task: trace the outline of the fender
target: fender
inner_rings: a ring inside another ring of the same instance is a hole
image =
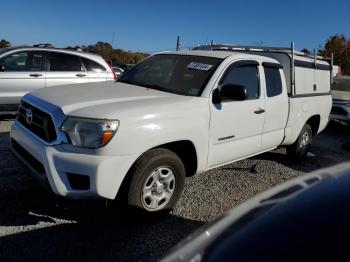
[[[191,142],[194,146],[196,150],[198,167],[197,172],[205,171],[207,164],[210,113],[208,106],[208,99],[202,98],[195,98],[189,102],[181,103],[181,107],[177,107],[170,110],[154,110],[158,113],[146,113],[142,117],[138,116],[132,117],[128,116],[125,120],[121,119],[121,123],[120,128],[108,147],[114,148],[114,154],[119,155],[138,154],[139,156],[151,149],[169,143],[186,140]]]

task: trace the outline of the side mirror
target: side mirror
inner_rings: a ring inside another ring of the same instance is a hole
[[[0,65],[0,72],[5,72],[5,65],[1,64]]]
[[[220,97],[221,101],[229,100],[240,101],[246,100],[248,96],[247,93],[247,89],[243,86],[241,85],[227,84],[223,86],[220,91]]]

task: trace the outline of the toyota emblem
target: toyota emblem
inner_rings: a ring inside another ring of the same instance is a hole
[[[30,109],[26,109],[26,123],[29,125],[33,124],[32,123],[33,117],[33,113],[31,109],[29,108]]]

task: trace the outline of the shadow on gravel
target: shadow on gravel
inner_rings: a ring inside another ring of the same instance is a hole
[[[13,120],[17,117],[16,116],[15,114],[8,114],[6,115],[0,115],[0,121]]]
[[[349,128],[332,123],[327,128],[325,131],[315,137],[314,137],[312,145],[310,151],[306,160],[302,162],[298,162],[289,158],[285,153],[285,149],[283,153],[281,153],[280,150],[268,152],[254,157],[251,159],[262,160],[267,160],[274,161],[292,169],[298,171],[306,172],[310,172],[324,167],[328,167],[343,162],[350,160],[350,152],[341,148],[346,141],[350,141]]]
[[[274,161],[294,170],[304,172],[310,172],[324,167],[328,167],[344,161],[339,161],[333,158],[330,158],[326,156],[317,154],[318,155],[313,155],[312,151],[312,156],[308,155],[307,159],[300,163],[294,160],[290,159],[288,159],[287,155],[282,153],[268,152],[253,158],[251,159],[261,160],[265,160]]]
[[[0,151],[1,152],[1,150],[4,151],[9,149],[10,139],[10,132],[0,132]],[[2,156],[1,153],[0,153],[0,156]]]
[[[104,201],[80,200],[70,200],[58,197],[44,190],[35,179],[28,175],[25,170],[19,168],[15,160],[10,156],[0,161],[0,226],[2,233],[6,235],[6,230],[12,234],[0,237],[0,261],[7,261],[148,261],[155,261],[160,259],[168,250],[185,237],[202,225],[203,223],[170,214],[157,219],[146,218],[129,214],[125,209],[106,209]],[[244,171],[256,172],[255,165],[260,163],[265,164],[259,160],[273,161],[297,171],[307,172],[338,163],[350,159],[350,153],[342,149],[342,144],[349,139],[348,129],[332,126],[323,133],[315,138],[311,151],[307,160],[302,163],[297,163],[287,158],[284,150],[278,150],[253,157],[256,162],[251,168],[238,168]],[[6,152],[9,145],[3,143],[8,137],[8,132],[0,134],[0,144]]]
[[[36,179],[14,159],[9,150],[9,132],[2,132],[0,138],[0,233],[5,236],[0,236],[0,261],[116,261],[157,261],[172,247],[182,239],[202,225],[204,223],[187,219],[170,214],[157,219],[135,216],[120,208],[106,208],[106,202],[93,200],[71,200],[59,197],[44,189]]]
[[[105,201],[83,200],[71,200],[58,197],[42,189],[40,185],[32,181],[29,187],[19,192],[7,192],[5,199],[0,193],[0,226],[21,228],[21,233],[0,237],[0,255],[1,261],[62,261],[66,260],[71,261],[158,261],[172,247],[204,223],[183,218],[170,214],[157,218],[137,216],[129,212],[124,208],[106,208]]]

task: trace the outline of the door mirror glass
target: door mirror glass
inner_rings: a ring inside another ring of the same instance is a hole
[[[242,85],[231,84],[227,84],[223,86],[220,91],[220,97],[222,101],[227,100],[243,101],[243,100],[247,99],[248,95],[247,96],[247,91],[246,87]]]
[[[0,72],[5,72],[5,65],[4,64],[0,64]]]

